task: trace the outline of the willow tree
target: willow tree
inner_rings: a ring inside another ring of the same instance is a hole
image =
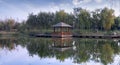
[[[114,18],[115,18],[114,14],[114,10],[106,8],[104,8],[101,12],[101,20],[103,24],[103,28],[106,30],[110,30],[113,25],[114,25]]]

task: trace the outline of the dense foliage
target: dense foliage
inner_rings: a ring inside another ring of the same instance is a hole
[[[20,23],[17,22],[13,19],[7,19],[4,21],[0,20],[0,31],[12,31],[19,28]]]
[[[40,29],[40,28],[44,29],[48,29],[51,28],[52,25],[57,23],[59,22],[63,22],[67,23],[71,25],[76,29],[86,29],[101,30],[110,30],[113,28],[111,27],[118,29],[119,29],[119,17],[115,17],[114,12],[114,10],[106,8],[102,9],[98,9],[94,11],[91,12],[85,9],[81,9],[79,13],[80,14],[75,15],[71,13],[67,13],[62,10],[55,13],[50,13],[40,12],[38,15],[30,14],[26,22],[26,24],[27,24],[29,28],[34,29],[34,28],[36,29]],[[117,26],[116,24],[117,22]]]
[[[68,13],[63,10],[58,11],[54,13],[50,12],[40,12],[37,14],[36,15],[32,13],[30,14],[29,15],[27,20],[21,23],[17,23],[16,21],[12,19],[8,19],[4,21],[0,21],[0,30],[4,30],[11,31],[13,29],[17,29],[19,31],[24,31],[37,30],[41,31],[39,30],[49,30],[53,27],[51,26],[59,22],[64,22],[71,25],[75,29],[82,30],[80,29],[84,30],[88,30],[99,31],[99,30],[101,31],[108,30],[106,31],[111,30],[119,30],[120,28],[120,19],[119,15],[118,17],[115,17],[114,12],[114,10],[106,8],[102,8],[104,9],[97,9],[94,11],[92,11],[92,12],[85,9],[81,9],[77,15],[75,15],[72,13]]]

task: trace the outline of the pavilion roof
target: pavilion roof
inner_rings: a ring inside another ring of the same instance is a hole
[[[59,23],[58,23],[52,26],[55,27],[73,27],[71,25],[61,22]]]

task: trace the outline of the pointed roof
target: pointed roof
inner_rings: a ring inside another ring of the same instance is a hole
[[[55,27],[73,27],[71,25],[61,22],[59,23],[58,23],[52,26]]]

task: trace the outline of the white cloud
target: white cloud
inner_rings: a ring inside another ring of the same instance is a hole
[[[70,4],[68,3],[62,3],[60,4],[52,3],[46,6],[39,6],[34,4],[28,3],[23,3],[19,5],[16,5],[4,2],[5,3],[1,3],[4,4],[1,6],[4,6],[3,9],[0,10],[0,15],[1,13],[0,18],[0,19],[5,20],[3,19],[10,18],[14,18],[16,20],[23,21],[21,20],[26,20],[28,15],[31,13],[36,14],[38,14],[40,11],[45,12],[55,12],[61,10],[65,10],[67,12],[71,12],[72,10],[72,8]]]
[[[74,0],[72,1],[73,5],[75,5],[76,6],[82,3],[87,3],[93,0]]]
[[[63,3],[59,4],[51,3],[48,8],[50,10],[48,11],[55,12],[60,10],[64,10],[69,13],[70,12],[72,12],[72,8],[74,8],[68,3]]]
[[[34,5],[36,4],[28,3],[23,3],[19,5],[10,4],[10,3],[3,2],[3,0],[0,0],[0,4],[2,4],[0,7],[1,7],[0,12],[0,19],[3,18],[1,19],[9,18],[10,18],[10,17],[15,19],[19,19],[20,21],[28,19],[27,18],[28,14],[33,12],[35,14],[39,13],[40,11],[47,12],[55,12],[61,10],[65,10],[67,12],[72,12],[74,7],[76,6],[80,6],[84,8],[87,8],[89,10],[93,10],[97,8],[102,8],[106,6],[107,7],[109,7],[108,4],[101,5],[89,6],[85,3],[87,3],[92,2],[90,1],[94,1],[92,0],[72,0],[73,4],[72,6],[70,3],[62,3],[58,4],[54,3],[54,2],[46,6]],[[115,14],[118,15],[120,15],[118,6],[119,4],[120,3],[116,4],[115,10]],[[104,0],[94,0],[95,1],[98,3],[102,2]]]
[[[98,3],[101,3],[103,1],[101,0],[94,0]]]
[[[72,0],[73,5],[77,6],[78,5],[86,3],[93,1],[93,0],[73,0],[73,2]],[[104,0],[95,0],[94,1],[98,3],[100,3]]]
[[[41,9],[41,7],[36,6],[32,4],[26,3],[28,4],[23,4],[22,6],[25,12],[29,13],[28,14],[33,12],[34,14],[38,13]]]
[[[112,8],[116,11],[113,13],[116,15],[114,16],[119,16],[120,15],[120,11],[119,7],[115,7],[117,8]]]

